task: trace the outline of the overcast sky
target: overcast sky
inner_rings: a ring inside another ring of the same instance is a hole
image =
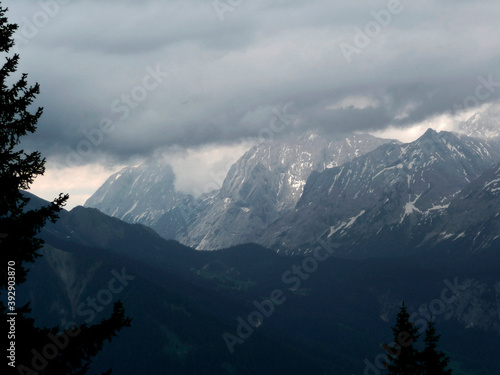
[[[20,71],[28,73],[31,82],[39,82],[42,90],[36,104],[45,108],[37,133],[25,139],[24,148],[41,150],[48,161],[48,172],[34,184],[33,192],[49,200],[60,190],[73,195],[69,207],[83,203],[113,171],[157,153],[163,153],[171,159],[181,189],[205,185],[207,179],[220,181],[227,169],[259,135],[263,136],[278,126],[281,131],[272,136],[311,129],[333,134],[354,131],[396,136],[404,141],[415,139],[426,126],[445,128],[460,118],[497,100],[500,87],[500,1],[409,1],[219,0],[140,1],[126,0],[24,0],[1,2],[9,8],[8,19],[18,24],[17,49],[21,57]],[[272,122],[277,118],[285,119],[278,125]]]

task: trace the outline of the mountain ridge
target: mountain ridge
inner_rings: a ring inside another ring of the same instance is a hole
[[[183,195],[175,190],[175,177],[170,167],[164,164],[159,168],[154,160],[111,176],[86,205],[98,205],[110,196],[107,213],[116,215],[130,222],[140,222],[152,228],[164,238],[177,240],[190,247],[200,250],[215,250],[252,241],[286,253],[308,252],[321,243],[345,243],[344,256],[372,256],[374,251],[393,256],[397,254],[392,244],[399,243],[404,252],[436,246],[440,237],[450,235],[444,228],[443,235],[434,233],[433,223],[448,220],[454,211],[447,210],[453,199],[485,171],[500,161],[500,147],[494,142],[445,131],[439,132],[429,129],[415,141],[405,144],[364,135],[357,135],[326,140],[311,132],[272,143],[259,144],[248,151],[230,168],[220,190],[195,198]],[[482,247],[490,246],[495,236],[490,236]],[[139,204],[137,200],[144,191],[147,195]],[[116,197],[116,192],[125,190],[124,196]],[[113,205],[114,201],[124,202],[118,208]],[[161,198],[168,195],[166,204]]]
[[[140,223],[150,226],[166,239],[176,239],[187,245],[201,249],[215,249],[253,241],[269,224],[282,216],[282,212],[292,209],[300,197],[307,178],[313,170],[321,170],[344,162],[371,150],[387,142],[397,142],[366,135],[353,135],[337,136],[326,139],[313,132],[307,132],[301,135],[294,134],[274,142],[263,142],[248,150],[230,169],[220,189],[197,198],[178,192],[175,188],[175,175],[166,161],[149,160],[138,166],[127,167],[111,176],[87,201],[84,206],[96,208],[107,214],[132,223]]]
[[[488,168],[500,160],[500,151],[486,141],[446,132],[438,133],[429,129],[423,136],[411,143],[400,145],[384,145],[342,166],[311,174],[303,194],[294,211],[268,229],[260,242],[266,246],[278,249],[291,251],[302,248],[302,251],[308,251],[320,240],[330,242],[348,241],[349,247],[356,248],[361,241],[377,238],[377,234],[405,227],[410,232],[397,231],[403,244],[413,248],[413,232],[417,230],[422,217],[446,208],[452,198]]]

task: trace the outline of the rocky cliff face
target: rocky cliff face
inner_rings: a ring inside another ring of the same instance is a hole
[[[433,225],[420,246],[433,246],[445,243],[451,243],[473,252],[492,247],[496,243],[500,243],[500,163],[487,170],[479,177],[461,191],[450,203],[439,217],[435,219]]]
[[[220,191],[207,194],[196,199],[175,190],[175,176],[169,164],[151,160],[134,167],[128,167],[110,177],[86,203],[86,207],[96,208],[105,213],[131,223],[141,223],[152,227],[165,238],[178,240],[199,249],[215,249],[247,242],[255,242],[266,227],[281,217],[283,213],[293,208],[302,194],[305,183],[312,171],[319,171],[339,165],[391,141],[367,135],[352,135],[326,139],[311,131],[300,136],[292,135],[274,142],[264,142],[252,148],[231,167]]]
[[[295,209],[279,221],[270,226],[261,239],[261,244],[284,250],[300,249],[307,252],[320,241],[345,243],[344,252],[355,254],[368,242],[380,237],[393,238],[401,247],[412,246],[422,222],[447,207],[456,195],[500,159],[500,151],[486,141],[446,132],[437,133],[431,129],[414,142],[402,145],[388,144],[341,166],[312,173],[307,182],[304,192]]]
[[[308,132],[300,136],[293,135],[275,142],[261,144],[251,149],[236,162],[229,171],[221,189],[210,204],[189,227],[185,236],[181,238],[181,242],[199,249],[214,249],[226,247],[241,243],[258,241],[264,230],[294,207],[301,196],[308,177],[314,171],[320,171],[337,166],[375,149],[381,145],[392,141],[382,139],[367,135],[353,135],[327,139],[312,132]]]
[[[452,240],[463,248],[476,249],[491,247],[498,239],[498,169],[490,168],[500,161],[500,148],[494,140],[479,139],[447,132],[438,133],[430,129],[414,142],[402,144],[365,135],[354,135],[327,139],[311,132],[255,146],[242,156],[229,170],[221,189],[197,198],[177,192],[174,186],[175,177],[170,166],[152,160],[137,167],[129,167],[114,175],[88,200],[87,205],[129,222],[146,224],[165,238],[174,239],[194,248],[214,250],[252,241],[288,253],[310,251],[319,244],[344,244],[338,255],[359,256],[391,255],[435,247]]]
[[[483,139],[496,140],[500,140],[500,121],[498,115],[500,113],[494,114],[488,113],[481,113],[477,112],[468,119],[462,123],[458,124],[458,130],[468,136]]]
[[[130,223],[141,223],[145,225],[152,226],[165,214],[174,209],[184,210],[190,207],[194,199],[190,196],[177,192],[174,185],[175,175],[170,165],[158,161],[150,160],[138,166],[127,167],[110,177],[86,202],[84,206],[98,209],[102,212]]]

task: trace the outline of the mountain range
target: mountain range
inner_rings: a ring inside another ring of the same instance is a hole
[[[128,284],[112,300],[121,300],[132,322],[93,362],[92,371],[101,373],[111,366],[116,373],[228,374],[281,373],[341,374],[368,373],[378,370],[372,365],[383,352],[379,343],[390,338],[390,327],[403,300],[420,326],[433,314],[442,336],[440,344],[451,355],[453,372],[462,375],[493,374],[498,368],[498,352],[500,284],[498,279],[500,231],[500,148],[494,137],[477,138],[430,129],[417,140],[405,144],[364,135],[353,135],[327,140],[313,133],[287,137],[273,144],[263,142],[249,150],[231,167],[221,189],[196,198],[176,191],[174,170],[164,161],[152,160],[127,168],[110,177],[86,204],[100,208],[78,207],[61,213],[60,221],[46,225],[41,234],[46,243],[42,258],[31,267],[29,279],[18,294],[28,296],[39,323],[64,327],[72,320],[81,323],[105,317],[112,306],[89,306],[89,296],[99,296],[111,277],[118,275]],[[44,202],[30,194],[30,208],[35,208]],[[278,295],[281,302],[268,306]],[[454,298],[441,299],[449,292]]]
[[[403,254],[431,249],[445,241],[452,241],[472,251],[490,248],[498,239],[495,211],[476,209],[486,204],[497,208],[496,195],[490,195],[491,203],[484,203],[485,196],[480,194],[480,180],[492,187],[496,176],[491,169],[500,162],[500,144],[491,131],[481,139],[468,136],[462,133],[438,132],[430,129],[417,140],[406,144],[362,134],[350,135],[328,139],[312,132],[289,136],[271,143],[264,142],[251,148],[231,167],[220,189],[196,198],[176,190],[173,169],[164,162],[149,160],[139,166],[129,167],[110,177],[85,205],[132,223],[148,225],[166,239],[175,239],[188,246],[201,250],[213,250],[250,242],[254,242],[287,254],[307,253],[324,243],[343,243],[338,256],[361,257]],[[485,125],[479,116],[473,116],[462,128],[477,135]],[[464,216],[475,220],[477,231],[460,225]]]
[[[496,137],[475,137],[430,129],[415,141],[405,144],[361,134],[328,139],[312,132],[286,137],[274,143],[260,143],[248,151],[230,169],[220,189],[195,198],[176,190],[174,171],[165,161],[149,160],[140,165],[127,167],[107,180],[84,206],[61,212],[59,221],[45,225],[40,235],[45,242],[41,258],[31,265],[28,280],[18,289],[19,304],[30,301],[37,324],[65,328],[72,322],[91,324],[110,315],[113,301],[121,300],[132,322],[92,362],[91,373],[101,373],[112,367],[113,373],[226,374],[376,374],[384,350],[381,343],[392,339],[391,328],[403,300],[418,328],[423,328],[432,315],[441,335],[440,346],[450,357],[454,375],[483,375],[496,373],[499,367],[498,342],[500,331],[500,282],[498,278],[500,238],[500,148]],[[28,193],[30,209],[47,203]],[[124,288],[108,290],[112,278],[118,279]]]
[[[335,136],[329,139],[312,132],[308,132],[299,136],[293,135],[271,142],[262,142],[248,151],[230,168],[220,190],[196,198],[176,191],[172,168],[164,162],[149,160],[138,166],[128,167],[110,177],[85,203],[85,207],[97,208],[104,213],[132,223],[139,223],[150,226],[165,238],[178,240],[187,245],[199,249],[216,249],[253,241],[260,236],[268,226],[294,207],[301,195],[306,181],[312,171],[319,171],[339,165],[376,148],[385,143],[397,143],[397,141],[381,139],[368,135]]]
[[[500,162],[500,149],[487,141],[447,132],[438,133],[430,129],[416,141],[406,144],[388,144],[340,166],[311,174],[295,210],[271,225],[259,242],[273,248],[291,251],[296,250],[309,251],[321,241],[345,244],[343,254],[352,256],[393,255],[422,248],[422,236],[434,232],[436,220],[449,221],[456,212],[456,200],[464,197],[460,193],[464,188],[475,189],[481,187],[473,182],[480,177],[486,183],[495,178],[489,168]],[[472,235],[470,231],[453,233],[443,232],[444,238]],[[490,220],[487,212],[476,212],[485,222]],[[491,245],[491,241],[485,241],[483,245]],[[431,243],[427,241],[425,248],[429,248]],[[397,243],[397,249],[390,243]]]

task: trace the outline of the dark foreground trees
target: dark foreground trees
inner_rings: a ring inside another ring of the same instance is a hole
[[[36,236],[48,220],[55,221],[68,198],[62,194],[49,205],[35,210],[27,210],[28,198],[23,196],[21,189],[28,190],[35,177],[43,174],[45,161],[39,152],[26,153],[19,147],[20,139],[27,134],[35,132],[37,122],[42,114],[41,107],[31,113],[31,106],[39,90],[38,83],[31,87],[27,81],[27,75],[23,74],[16,80],[16,71],[19,58],[18,54],[8,55],[14,44],[13,35],[17,28],[16,24],[9,24],[5,15],[7,10],[0,2],[0,54],[4,62],[0,69],[0,270],[0,291],[2,298],[0,305],[3,323],[2,337],[7,346],[2,355],[2,373],[25,374],[83,374],[87,372],[92,357],[98,353],[106,339],[111,340],[121,328],[130,325],[130,319],[126,318],[121,302],[116,303],[111,317],[93,326],[86,325],[67,327],[65,331],[58,328],[38,328],[31,317],[29,304],[24,306],[16,306],[15,288],[25,281],[28,273],[26,265],[33,262],[41,255],[38,253],[44,242]]]
[[[435,325],[433,321],[429,321],[426,331],[426,335],[424,340],[425,344],[425,348],[421,354],[422,374],[428,375],[426,374],[451,375],[452,373],[450,369],[446,369],[449,362],[449,358],[441,351],[437,350],[437,344],[439,340],[440,335],[436,335]]]
[[[401,309],[397,316],[396,324],[392,329],[394,336],[394,341],[396,345],[393,349],[393,353],[390,359],[392,360],[388,367],[388,373],[392,375],[414,375],[419,374],[419,365],[418,361],[419,353],[415,346],[419,336],[418,331],[409,320],[410,316],[403,302]]]
[[[397,316],[396,323],[392,328],[393,332],[395,345],[391,347],[385,345],[390,362],[387,367],[388,374],[393,375],[452,375],[451,370],[447,369],[449,358],[442,352],[437,349],[437,344],[440,336],[436,334],[435,323],[429,320],[424,338],[425,348],[421,351],[417,350],[415,346],[419,337],[418,331],[410,320],[410,316],[403,301],[401,309]]]

